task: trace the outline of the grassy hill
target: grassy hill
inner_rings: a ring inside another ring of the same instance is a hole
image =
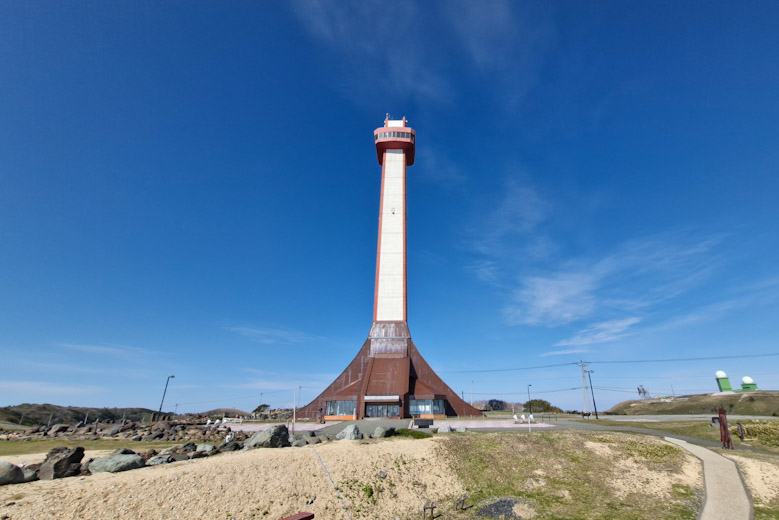
[[[59,423],[73,424],[84,420],[88,413],[90,423],[97,419],[102,421],[119,420],[124,416],[126,420],[139,421],[145,415],[148,420],[150,414],[155,413],[154,410],[142,408],[100,408],[70,407],[47,404],[25,404],[0,408],[0,422],[10,423],[16,425],[22,420],[21,424],[31,426],[48,424],[51,415],[51,425]]]
[[[237,416],[242,417],[252,415],[248,412],[242,411],[237,409],[223,408],[202,412],[201,415],[212,417],[222,417],[223,415],[227,417],[233,417]]]
[[[717,409],[721,407],[726,409],[729,414],[779,416],[779,392],[773,391],[758,391],[747,393],[739,393],[723,395],[700,394],[696,395],[678,396],[674,399],[650,399],[626,401],[616,405],[606,412],[607,414],[622,415],[684,414],[716,414]]]

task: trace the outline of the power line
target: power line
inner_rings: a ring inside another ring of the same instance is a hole
[[[693,361],[700,361],[726,359],[738,359],[749,358],[770,357],[779,356],[779,353],[768,353],[764,354],[746,354],[742,355],[720,356],[695,357],[689,358],[676,358],[658,359],[636,360],[611,360],[591,361],[588,363],[599,364],[622,364],[655,363],[670,362]]]
[[[578,365],[578,363],[562,363],[558,364],[554,364],[537,366],[511,368],[491,369],[469,370],[459,370],[439,371],[437,372],[444,373],[477,373],[498,372],[519,371],[546,368],[558,367],[574,365]]]
[[[700,361],[727,359],[738,359],[768,357],[772,357],[779,356],[779,353],[768,353],[764,354],[748,354],[724,356],[712,356],[700,357],[678,358],[654,359],[622,360],[603,360],[587,361],[584,363],[597,364],[631,364],[652,363],[675,362]],[[577,362],[522,367],[469,370],[440,370],[439,373],[488,373],[518,371],[581,365]]]
[[[523,395],[526,393],[522,391],[515,392],[475,392],[474,395],[504,396],[517,395]],[[555,389],[556,390],[533,391],[533,394],[540,394],[562,392],[577,390],[581,389],[581,387],[571,387],[573,388]]]

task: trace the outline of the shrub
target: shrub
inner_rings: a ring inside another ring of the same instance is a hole
[[[745,436],[751,438],[755,438],[761,443],[772,446],[779,446],[779,424],[775,421],[766,422],[762,421],[757,421],[743,424],[745,431]],[[738,433],[737,425],[735,426],[730,428],[731,434],[737,437]]]
[[[432,437],[432,434],[417,430],[405,429],[397,429],[396,432],[396,436],[417,439],[421,439],[428,438]]]

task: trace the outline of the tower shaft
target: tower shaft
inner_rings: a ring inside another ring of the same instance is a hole
[[[382,173],[381,201],[380,206],[373,321],[407,321],[406,202],[406,159],[404,150],[390,149],[384,151]]]

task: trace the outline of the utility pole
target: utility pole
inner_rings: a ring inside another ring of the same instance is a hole
[[[673,386],[674,385],[671,385],[672,392],[672,396],[675,400],[675,392]]]
[[[175,405],[174,412],[174,416],[177,415],[177,409],[179,405],[179,403],[176,403]]]
[[[26,414],[27,413],[22,413],[21,417],[19,421],[19,425],[21,425],[24,418]]]
[[[473,406],[474,392],[474,382],[472,379],[471,392],[471,400],[470,405]]]
[[[595,372],[594,371],[594,370],[586,370],[589,379],[590,387],[592,395],[593,405],[595,413],[597,419],[599,418],[598,415],[596,403],[595,404],[594,389],[592,385],[591,377],[591,373]]]
[[[586,392],[587,386],[585,374],[585,367],[590,363],[586,363],[582,360],[580,363],[582,379],[583,399],[583,410],[582,408],[583,418],[587,413],[587,399]]]
[[[302,388],[302,387],[299,386],[297,390],[293,390],[293,417],[292,432],[293,436],[295,434],[296,414],[297,400],[297,396]]]
[[[166,380],[166,382],[161,402],[160,407],[158,413],[161,414],[162,409],[164,402],[165,397],[170,379],[175,378],[175,375],[170,375]]]

